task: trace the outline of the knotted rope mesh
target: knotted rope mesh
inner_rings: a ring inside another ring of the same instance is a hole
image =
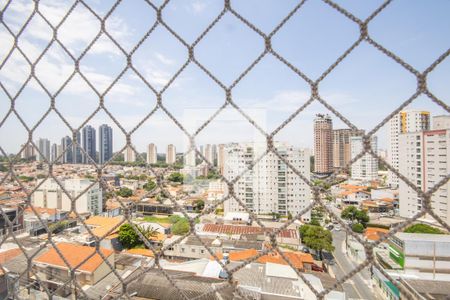
[[[16,117],[28,133],[28,144],[33,146],[45,158],[34,141],[36,129],[53,111],[72,132],[72,139],[98,173],[91,185],[78,195],[70,194],[54,173],[54,165],[66,152],[62,152],[55,161],[45,159],[46,179],[53,178],[72,203],[71,214],[83,225],[95,241],[95,252],[77,265],[71,265],[58,248],[48,226],[31,202],[32,196],[40,185],[30,189],[23,185],[15,168],[25,145],[15,157],[8,156],[4,149],[0,148],[2,155],[7,157],[8,171],[1,181],[2,185],[9,180],[17,182],[26,193],[26,207],[32,210],[48,233],[48,241],[38,247],[43,249],[51,244],[69,269],[69,276],[57,290],[49,290],[45,284],[39,284],[51,300],[63,288],[73,288],[78,298],[90,298],[76,279],[77,269],[97,253],[116,276],[115,284],[104,298],[133,298],[128,288],[145,273],[156,271],[174,287],[181,299],[192,299],[172,274],[160,266],[165,251],[188,236],[195,236],[228,275],[228,279],[220,286],[195,298],[209,299],[212,294],[231,287],[235,298],[249,298],[239,287],[234,274],[263,255],[277,251],[314,293],[320,299],[365,268],[374,266],[400,290],[403,298],[414,298],[411,294],[380,267],[374,256],[375,247],[425,214],[429,214],[446,229],[450,231],[450,226],[433,211],[430,200],[433,193],[448,182],[450,175],[448,175],[427,191],[423,191],[381,157],[371,147],[371,137],[393,117],[420,96],[425,96],[449,113],[449,106],[430,91],[427,86],[428,75],[450,54],[450,48],[437,58],[423,71],[419,71],[372,38],[369,33],[370,24],[381,12],[388,9],[392,1],[385,1],[363,21],[341,6],[329,0],[322,1],[351,21],[359,30],[359,37],[316,79],[311,78],[272,47],[272,41],[279,31],[293,16],[300,13],[306,0],[300,1],[269,33],[265,33],[235,9],[231,0],[225,0],[221,11],[192,43],[186,42],[166,21],[168,0],[158,6],[149,0],[145,1],[156,20],[139,41],[128,52],[108,30],[106,23],[119,6],[130,4],[123,1],[115,1],[105,15],[101,16],[84,1],[74,1],[57,24],[50,22],[40,6],[40,1],[34,0],[32,11],[18,31],[12,30],[5,18],[13,1],[7,1],[0,13],[0,24],[13,39],[14,43],[0,63],[0,70],[4,68],[13,55],[19,55],[29,70],[26,79],[17,91],[13,92],[8,89],[4,82],[0,81],[0,87],[11,103],[6,115],[0,122],[0,129],[9,118]],[[167,197],[180,212],[190,221],[190,232],[170,244],[160,248],[155,247],[141,232],[132,221],[131,208],[117,198],[124,212],[124,221],[100,238],[95,235],[75,208],[75,201],[84,193],[98,183],[106,193],[111,189],[103,179],[105,168],[111,165],[116,156],[128,147],[132,148],[138,158],[142,155],[133,146],[133,134],[157,112],[164,112],[184,134],[191,144],[184,156],[193,151],[208,165],[209,169],[218,171],[213,162],[208,160],[196,145],[197,136],[226,108],[236,109],[266,140],[267,150],[234,179],[220,178],[227,186],[227,195],[213,207],[207,207],[199,216],[208,215],[226,201],[234,198],[270,238],[270,246],[257,255],[234,267],[224,264],[209,246],[205,244],[195,230],[195,221],[170,193],[164,183],[165,177],[170,169],[156,169],[149,164],[144,165],[147,171],[156,176],[157,190]],[[364,136],[364,149],[345,166],[336,170],[325,179],[324,185],[317,185],[307,178],[279,153],[274,145],[275,135],[314,102],[320,103],[353,130],[360,130],[351,121],[331,105],[320,93],[320,83],[361,44],[370,45],[402,67],[417,79],[417,89],[409,98],[396,100],[400,105]],[[342,171],[348,170],[352,164],[366,154],[373,156],[415,191],[424,204],[420,213],[390,229],[389,233],[374,243],[369,243],[353,232],[326,204],[322,196],[330,191],[325,185],[336,185],[336,176]],[[339,222],[349,235],[364,246],[367,259],[353,270],[338,280],[334,286],[318,291],[301,272],[297,270],[279,247],[276,236],[311,209],[319,206]],[[309,205],[280,228],[270,231],[265,226],[245,204],[241,197],[235,193],[235,184],[270,152],[282,161],[312,189],[312,199]],[[269,55],[289,68],[310,87],[310,98],[296,110],[272,132],[268,132],[259,126],[234,100],[233,91],[240,81],[248,75],[256,65]],[[195,56],[196,47],[226,15],[232,15],[264,42],[264,48],[254,61],[228,85],[224,83]],[[224,93],[223,105],[193,133],[189,132],[181,120],[177,119],[165,103],[165,96],[176,78],[191,64],[200,68]],[[138,69],[132,57],[146,40],[150,38],[156,29],[162,27],[186,49],[186,60],[173,76],[160,88],[151,83]],[[155,106],[132,130],[127,131],[105,105],[104,99],[127,71],[138,77],[157,101]],[[123,278],[100,249],[100,242],[123,223],[129,223],[154,255],[153,264],[143,266],[129,277]],[[76,134],[100,112],[105,112],[126,137],[126,145],[107,162],[99,164],[84,151]],[[119,50],[127,64],[103,91],[87,76],[80,66],[83,58],[102,36],[108,38]],[[98,106],[83,122],[80,127],[74,128],[57,106],[57,99],[75,76],[79,76],[89,87],[98,99]],[[77,7],[85,9],[100,23],[94,38],[78,56],[74,55],[62,41],[60,29]],[[53,92],[43,83],[35,71],[37,66],[53,45],[59,46],[71,60],[74,68],[69,77]],[[29,127],[15,106],[17,100],[30,81],[35,81],[50,99],[50,107],[33,127]],[[51,30],[53,37],[34,60],[21,47],[22,35],[34,18],[41,18]],[[0,207],[1,212],[11,230],[2,237],[1,245],[11,238],[23,252],[27,261],[27,270],[13,279],[17,287],[9,291],[9,298],[20,298],[20,287],[30,288],[29,276],[34,276],[37,283],[44,281],[32,267],[32,262],[39,251],[30,255],[12,229],[14,220],[9,220],[4,210]]]

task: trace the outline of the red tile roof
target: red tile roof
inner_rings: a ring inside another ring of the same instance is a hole
[[[212,224],[205,224],[203,227],[203,231],[208,232],[220,233],[225,234],[264,234],[264,229],[260,227],[254,226],[244,226],[234,225]],[[299,238],[297,230],[293,229],[285,229],[278,233],[277,237],[288,238]],[[266,228],[265,230],[270,233],[275,230],[272,228]]]
[[[95,248],[87,246],[83,246],[69,243],[60,243],[56,245],[59,251],[64,257],[68,263],[71,269],[77,266],[87,258],[90,257],[87,261],[77,268],[77,270],[91,273],[95,271],[103,262],[102,257],[97,253],[91,255],[95,252]],[[47,251],[36,258],[34,260],[35,263],[42,263],[63,268],[68,269],[66,264],[53,246],[52,248]],[[113,251],[104,248],[100,248],[101,253],[106,257],[108,257],[113,254]]]

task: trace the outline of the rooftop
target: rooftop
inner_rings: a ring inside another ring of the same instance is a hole
[[[98,237],[102,237],[106,235],[112,234],[117,232],[120,226],[118,225],[125,219],[121,216],[113,217],[93,216],[86,220],[85,219],[85,224],[93,227],[95,228],[91,229],[91,230],[94,235]]]
[[[93,273],[103,262],[103,258],[97,253],[93,254],[96,248],[67,243],[58,243],[56,246],[71,268],[74,268],[87,259],[87,261],[80,265],[76,270]],[[68,267],[54,247],[53,247],[33,260],[34,263],[41,263],[68,269]],[[101,253],[106,257],[108,257],[113,254],[113,251],[104,248],[100,248]]]
[[[204,224],[202,230],[205,232],[211,232],[227,234],[253,234],[257,233],[260,234],[264,234],[264,231],[271,232],[275,230],[272,228],[263,228],[255,226],[243,226],[235,225],[213,224]],[[293,238],[297,239],[299,238],[297,230],[293,229],[285,229],[278,233],[277,237],[288,238]]]
[[[450,235],[442,234],[433,234],[411,233],[399,232],[395,234],[396,237],[404,241],[412,241],[431,242],[446,242],[450,243]]]

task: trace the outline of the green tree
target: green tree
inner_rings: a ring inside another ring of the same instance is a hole
[[[140,239],[139,236],[134,229],[129,223],[128,223],[121,225],[119,229],[119,233],[118,240],[120,241],[124,248],[128,248],[127,249],[135,247],[136,245],[140,243]]]
[[[445,234],[440,229],[424,224],[414,224],[405,229],[404,232],[409,233],[416,233],[435,234]]]
[[[332,243],[332,235],[330,231],[325,229],[320,226],[310,225],[304,225],[300,227],[300,233],[302,241],[306,246],[319,252],[320,259],[322,259],[322,253],[324,250],[330,252],[334,251],[334,247]]]
[[[174,182],[182,183],[184,179],[184,177],[181,173],[177,172],[173,172],[175,173],[170,174],[168,178],[169,181]]]
[[[195,200],[193,204],[194,204],[193,207],[196,212],[200,212],[204,209],[205,205],[205,202],[203,200],[199,199],[197,200]]]
[[[352,225],[352,230],[357,233],[362,233],[364,230],[364,226],[360,223],[356,223]]]
[[[183,218],[177,215],[173,215],[169,217],[169,219],[170,223],[174,224],[181,220]]]
[[[0,172],[7,172],[8,170],[8,169],[4,164],[0,164]]]
[[[184,218],[181,219],[172,226],[172,233],[176,235],[183,235],[189,232],[190,230],[190,225],[188,220]]]
[[[143,241],[139,235],[133,227],[133,226],[128,223],[122,225],[119,229],[119,236],[118,238],[124,247],[128,249],[137,247],[143,244]],[[158,234],[157,230],[156,230],[149,226],[145,228],[139,225],[135,227],[142,235],[148,239],[152,238]]]
[[[351,206],[346,207],[341,213],[341,217],[344,219],[351,220],[352,222],[356,220],[360,223],[365,226],[369,221],[370,219],[366,212],[367,211],[357,209],[356,207],[351,205]]]
[[[156,183],[152,180],[150,179],[147,181],[148,182],[144,184],[143,188],[147,191],[151,191],[156,188]]]
[[[292,220],[293,218],[293,216],[291,212],[289,211],[287,216],[288,218],[288,220]]]
[[[320,226],[320,221],[316,218],[312,218],[310,222],[309,223],[310,225],[319,226]]]
[[[26,176],[22,175],[18,177],[18,179],[24,182],[29,182],[35,179],[33,178],[35,177]]]
[[[157,236],[158,233],[159,232],[150,226],[148,226],[145,228],[141,226],[138,226],[139,231],[143,234],[143,236],[149,239],[153,237]]]
[[[133,195],[133,191],[130,189],[126,187],[122,187],[116,194],[121,197],[127,198]]]

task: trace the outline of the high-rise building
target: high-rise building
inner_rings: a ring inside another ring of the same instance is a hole
[[[77,145],[74,141],[72,144],[72,155],[73,155],[72,159],[73,159],[72,163],[77,164],[79,164],[83,163],[83,157],[81,149],[82,144],[81,133],[79,130],[76,134]]]
[[[102,164],[108,161],[112,158],[113,152],[113,138],[112,129],[109,125],[104,124],[99,127],[99,162]]]
[[[437,125],[439,129],[430,130],[419,132],[399,134],[399,152],[402,158],[399,163],[399,171],[410,181],[418,187],[425,191],[431,188],[450,173],[450,128],[443,129],[439,123]],[[401,180],[399,181],[399,206],[400,216],[405,217],[410,217],[418,213],[423,208],[423,201],[411,187]],[[434,212],[442,219],[449,224],[450,220],[450,182],[447,182],[434,192],[431,198],[431,206]]]
[[[388,158],[388,163],[397,170],[399,170],[399,162],[400,158],[399,151],[399,135],[411,132],[417,132],[430,129],[430,114],[426,111],[411,110],[407,111],[402,111],[395,115],[389,122],[389,135]],[[390,186],[395,188],[399,186],[399,177],[389,170],[387,182]]]
[[[84,152],[83,159],[83,163],[89,164],[90,163],[95,162],[97,161],[96,156],[97,156],[96,145],[96,132],[95,128],[89,125],[88,125],[83,128],[83,133],[82,146],[85,153]]]
[[[58,157],[58,145],[55,143],[53,143],[51,147],[51,158],[52,162],[58,162],[56,161]]]
[[[215,144],[213,144],[211,148],[212,157],[212,161],[210,162],[215,166],[217,166],[217,145]]]
[[[317,175],[322,176],[331,174],[333,170],[333,129],[332,120],[329,115],[317,114],[314,120],[314,166],[315,164],[314,170]]]
[[[433,116],[432,121],[433,124],[432,125],[433,130],[444,129],[449,129],[450,127],[450,115],[441,115],[437,116]]]
[[[204,149],[204,156],[207,161],[211,164],[213,164],[212,148],[211,144],[207,144]]]
[[[257,214],[263,214],[278,213],[282,215],[296,215],[310,204],[311,198],[311,192],[309,186],[287,166],[285,162],[273,153],[269,153],[264,157],[236,183],[234,190],[235,193],[246,206],[250,210]],[[236,176],[240,174],[259,157],[266,151],[266,144],[246,143],[241,144],[229,144],[224,147],[224,170],[223,175],[229,180],[233,180]],[[306,178],[310,179],[310,154],[308,150],[301,150],[283,143],[275,143],[275,147],[278,153]],[[235,199],[231,199],[224,202],[224,208],[225,212],[238,212],[244,210]],[[310,212],[304,214],[302,218],[307,222],[310,218]]]
[[[63,147],[60,143],[58,146],[57,144],[57,157],[60,158],[56,161],[59,163],[63,163],[63,157],[62,155],[63,151]]]
[[[21,153],[21,158],[24,159],[31,159],[35,157],[35,151],[34,147],[31,143],[27,143],[27,144],[21,146],[23,149]]]
[[[374,157],[368,153],[366,153],[360,158],[351,165],[351,178],[356,180],[360,180],[369,182],[378,179],[378,159]],[[352,159],[361,153],[364,149],[364,141],[362,136],[354,136],[350,138],[351,150],[351,159]],[[372,135],[371,140],[371,147],[374,152],[377,153],[377,137]]]
[[[350,138],[353,136],[360,136],[364,134],[364,131],[360,130],[344,129],[337,129],[333,131],[333,168],[342,168],[346,166],[351,160],[352,154],[351,156],[351,151]]]
[[[220,144],[218,145],[217,158],[217,167],[219,171],[220,174],[223,174],[224,162],[224,154],[225,146],[224,144]]]
[[[49,140],[44,138],[40,138],[38,141],[38,149],[40,153],[38,153],[38,160],[42,162],[42,161],[51,159],[50,158],[50,142]]]
[[[176,149],[174,145],[173,144],[169,144],[167,148],[166,157],[166,163],[169,164],[174,164],[176,160]]]
[[[65,164],[71,164],[73,161],[73,155],[72,140],[69,136],[65,136],[67,137],[62,138],[61,142],[63,154],[62,163]]]
[[[147,154],[147,163],[150,164],[156,164],[157,162],[157,148],[155,144],[153,143],[152,143],[148,145]]]
[[[196,165],[196,160],[197,152],[196,154],[195,150],[190,150],[185,154],[184,159],[184,163],[185,167],[195,167]]]
[[[136,160],[136,156],[135,152],[131,146],[127,146],[123,152],[124,157],[124,161],[127,162],[135,162]]]

